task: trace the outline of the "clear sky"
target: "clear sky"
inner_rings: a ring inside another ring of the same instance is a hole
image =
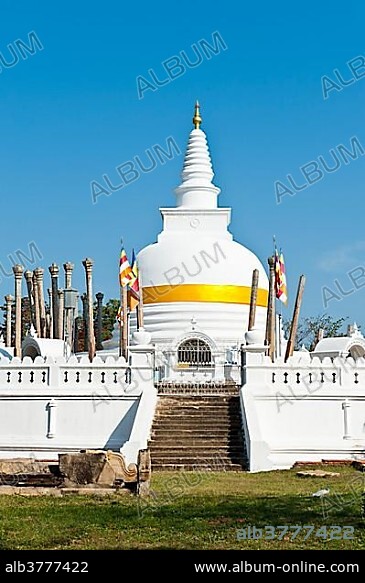
[[[231,230],[237,240],[252,249],[266,265],[274,233],[285,254],[290,301],[284,315],[291,315],[299,274],[307,275],[302,315],[316,315],[325,311],[334,316],[347,316],[365,327],[365,242],[364,223],[365,141],[364,118],[365,68],[364,5],[362,1],[332,2],[206,2],[92,2],[2,0],[0,24],[0,52],[4,63],[0,72],[1,118],[0,194],[2,203],[0,271],[2,296],[13,291],[9,256],[20,250],[31,258],[24,263],[31,269],[40,263],[47,271],[51,263],[75,262],[75,286],[84,290],[82,259],[88,256],[95,260],[94,292],[104,291],[106,298],[118,296],[118,260],[122,236],[128,252],[154,241],[161,225],[158,206],[174,206],[173,188],[178,184],[184,155],[177,154],[131,181],[108,196],[101,194],[93,205],[90,183],[96,181],[105,185],[102,176],[107,174],[114,186],[119,183],[116,167],[139,158],[148,166],[146,151],[157,144],[164,148],[169,137],[183,153],[190,132],[193,104],[198,97],[214,165],[216,184],[221,187],[220,205],[233,207]],[[286,175],[301,189],[295,195],[283,194],[277,204],[278,181],[295,192]],[[221,39],[214,54],[203,41],[214,47],[214,32]],[[331,168],[338,166],[337,171],[322,170],[321,159]],[[30,257],[35,244],[42,259]],[[33,49],[27,53],[19,39]]]

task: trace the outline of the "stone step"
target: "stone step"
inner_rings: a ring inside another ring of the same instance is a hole
[[[152,465],[154,473],[156,471],[164,472],[181,471],[193,472],[199,474],[207,473],[215,471],[236,472],[248,471],[248,466],[239,464],[232,464],[234,463],[223,465],[219,470],[215,470],[214,467],[208,464],[202,464],[198,467],[196,463],[195,464],[179,463],[163,463],[161,464],[155,463]]]
[[[183,437],[187,437],[197,435],[208,436],[212,435],[212,430],[211,426],[205,427],[201,425],[199,427],[181,426],[176,432],[180,431]],[[215,426],[214,429],[214,436],[219,437],[227,435],[227,430],[229,435],[242,435],[242,431],[240,426],[233,428],[229,429],[225,423],[224,426],[219,428]],[[152,430],[152,434],[157,436],[157,435],[162,437],[171,435],[171,431],[165,427],[167,425],[160,425],[162,426]]]
[[[232,419],[240,419],[241,417],[240,413],[237,412],[233,413],[225,412],[213,413],[201,411],[197,412],[187,411],[179,413],[173,412],[157,412],[158,418],[182,419],[186,418],[194,420],[195,419],[205,419],[210,420],[219,419],[223,420]]]
[[[200,441],[215,444],[236,441],[243,441],[244,438],[241,432],[231,432],[223,431],[220,436],[216,433],[208,432],[209,431],[203,432],[201,430],[197,429],[194,433],[190,431],[186,432],[181,431],[160,433],[152,432],[150,440],[152,442],[156,442],[165,443],[169,442],[174,443],[180,441],[184,443],[194,441]]]
[[[235,402],[220,402],[210,401],[209,403],[205,402],[191,402],[189,403],[181,401],[180,403],[167,403],[161,400],[157,403],[159,408],[165,408],[171,410],[192,409],[199,409],[204,408],[214,410],[233,409],[240,408],[239,401]]]
[[[204,440],[192,440],[188,442],[177,441],[173,442],[173,441],[162,443],[158,441],[154,442],[155,441],[150,441],[148,446],[151,452],[155,453],[160,451],[165,452],[181,450],[187,450],[191,452],[197,452],[198,448],[204,451],[225,451],[223,452],[232,451],[243,451],[243,445],[241,440],[225,442],[211,442]]]
[[[161,430],[172,431],[175,433],[179,431],[188,430],[193,430],[195,431],[202,430],[206,432],[211,433],[216,431],[223,430],[227,432],[232,431],[239,431],[242,427],[240,422],[233,423],[229,422],[222,423],[222,422],[211,424],[202,422],[200,423],[191,423],[171,422],[171,420],[166,420],[166,423],[159,423],[153,425],[153,431]]]
[[[182,397],[160,396],[149,443],[153,470],[185,470],[192,471],[198,468],[202,471],[242,471],[247,468],[247,463],[243,432],[239,397],[226,395],[219,397],[196,397],[188,396]]]
[[[180,450],[172,450],[169,452],[157,452],[151,451],[151,459],[155,461],[161,459],[169,460],[171,464],[171,458],[176,459],[184,459],[182,460],[191,459],[197,461],[205,461],[214,459],[217,463],[221,461],[232,461],[233,459],[241,461],[246,459],[246,455],[241,451],[230,452],[226,450],[206,450],[202,449],[195,452],[188,449],[186,451]]]
[[[241,401],[237,398],[224,398],[226,399],[210,397],[211,398],[203,400],[196,398],[190,400],[184,399],[176,400],[160,397],[158,403],[159,405],[168,407],[172,408],[187,407],[197,407],[201,406],[208,407],[229,407],[238,406]]]
[[[192,450],[184,452],[179,450],[169,452],[161,451],[151,451],[151,459],[154,461],[160,461],[162,460],[166,463],[172,463],[177,460],[193,460],[197,463],[202,460],[204,462],[208,459],[215,458],[218,465],[222,462],[216,460],[227,460],[231,462],[240,463],[246,460],[245,456],[242,452],[242,450],[230,451],[219,450],[215,451],[196,451]]]
[[[197,414],[186,413],[181,415],[164,413],[165,414],[157,413],[156,421],[159,421],[161,419],[165,420],[169,419],[173,421],[186,421],[190,422],[205,420],[209,422],[218,421],[225,422],[229,421],[236,422],[241,420],[241,415],[236,413],[234,414],[214,414],[216,415],[210,414],[204,415],[203,413]]]
[[[209,458],[181,457],[168,458],[162,457],[151,457],[151,467],[152,471],[158,466],[162,467],[168,465],[172,466],[177,464],[186,466],[186,465],[197,468],[198,467],[210,467],[212,471],[218,471],[232,465],[236,465],[246,469],[248,461],[244,458],[240,458],[236,457],[219,459],[215,458],[209,459]]]
[[[173,411],[178,411],[191,409],[192,410],[201,410],[201,409],[213,411],[226,410],[234,410],[239,409],[239,403],[183,403],[179,404],[171,403],[158,403],[157,409]]]
[[[177,449],[166,450],[162,449],[158,450],[151,450],[151,455],[153,459],[160,458],[169,458],[173,457],[180,458],[185,458],[189,457],[195,459],[203,459],[217,457],[221,458],[226,458],[230,459],[233,457],[243,459],[245,456],[241,448],[231,451],[227,449],[221,449],[189,448],[183,449],[175,448]]]
[[[197,447],[204,448],[205,450],[209,449],[220,450],[231,450],[234,448],[241,450],[243,446],[242,439],[237,438],[237,439],[186,439],[172,439],[163,441],[151,439],[149,442],[149,448],[153,451],[161,450],[168,451],[171,449],[177,449],[188,448],[195,451]]]

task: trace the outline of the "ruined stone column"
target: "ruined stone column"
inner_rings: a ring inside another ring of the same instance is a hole
[[[64,292],[61,288],[58,291],[58,329],[59,337],[60,339],[64,339]]]
[[[88,342],[89,340],[88,319],[88,306],[87,295],[83,294],[81,297],[83,308],[83,314],[82,321],[83,319],[84,339],[84,351],[88,351],[89,350],[89,346]]]
[[[49,304],[49,338],[53,339],[53,304],[52,289],[50,288],[48,288]]]
[[[34,302],[35,322],[35,326],[36,332],[38,337],[41,337],[41,325],[40,312],[39,293],[37,281],[34,269],[33,276],[33,288]]]
[[[99,291],[96,295],[97,303],[97,333],[96,348],[97,350],[101,350],[103,349],[102,340],[102,310],[103,306],[102,303],[104,296],[104,294],[100,292]]]
[[[72,287],[72,275],[74,267],[74,264],[70,263],[71,262],[67,262],[63,264],[63,265],[65,273],[65,289],[68,289]]]
[[[76,317],[75,310],[71,310],[67,309],[69,310],[65,310],[64,321],[64,337],[67,338],[70,346],[72,349],[72,338],[75,328],[75,319]],[[72,276],[74,265],[70,262],[65,262],[63,266],[65,273],[65,289],[72,289]]]
[[[52,311],[53,333],[53,338],[59,338],[58,323],[58,283],[59,267],[55,263],[51,263],[53,264],[49,267],[49,271],[51,275],[52,293],[53,300],[52,305]]]
[[[17,264],[12,267],[15,278],[15,344],[14,357],[21,357],[21,344],[22,340],[21,336],[22,330],[22,315],[21,311],[22,305],[22,281],[23,273],[24,269],[22,265]]]
[[[45,339],[46,335],[46,317],[45,306],[43,285],[44,269],[39,267],[34,270],[35,282],[37,287],[38,295],[39,308],[40,318],[40,336]]]
[[[93,304],[92,281],[92,271],[93,263],[92,259],[87,258],[82,262],[85,269],[86,279],[86,288],[88,311],[88,334],[89,338],[88,345],[89,359],[91,363],[95,355],[95,338],[94,334],[93,313]]]
[[[31,322],[35,327],[35,316],[34,307],[33,286],[33,275],[32,271],[28,270],[24,272],[24,276],[26,281],[28,296],[30,313],[31,315]]]
[[[11,346],[12,334],[12,324],[11,319],[12,309],[12,305],[14,300],[13,296],[9,295],[5,295],[6,307],[6,338],[5,340],[7,348]]]

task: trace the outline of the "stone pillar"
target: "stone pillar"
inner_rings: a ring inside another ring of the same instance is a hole
[[[95,341],[93,319],[93,304],[92,281],[92,273],[93,261],[87,257],[82,263],[85,269],[86,279],[86,288],[88,312],[88,334],[89,338],[88,345],[89,359],[91,363],[95,355]]]
[[[100,292],[99,291],[96,295],[97,303],[97,335],[96,348],[97,350],[101,350],[103,349],[102,340],[102,307],[103,307],[102,303],[104,296],[104,294]]]
[[[21,311],[22,305],[22,281],[23,273],[24,269],[22,265],[17,264],[12,267],[15,278],[15,344],[14,357],[21,357],[21,344],[22,340],[21,336],[22,332],[22,315]]]
[[[35,322],[35,326],[36,332],[38,337],[41,337],[41,327],[40,310],[39,295],[39,291],[36,276],[35,271],[34,269],[33,276],[33,288],[34,302]]]
[[[49,304],[49,338],[53,339],[53,304],[52,289],[50,288],[48,288]]]
[[[34,307],[33,286],[33,275],[32,271],[28,270],[24,272],[24,276],[26,281],[28,296],[30,313],[31,315],[31,322],[35,327],[35,316]]]
[[[89,340],[88,319],[88,306],[87,295],[85,294],[84,293],[81,297],[83,308],[83,316],[82,321],[83,319],[84,339],[84,351],[88,351],[89,349]]]
[[[65,310],[64,321],[64,337],[67,338],[71,349],[73,348],[73,337],[76,325],[75,324],[76,315],[74,310],[67,309],[69,310]],[[72,275],[74,267],[74,264],[67,262],[63,264],[63,266],[65,273],[65,289],[72,289]]]
[[[58,329],[59,337],[60,339],[64,339],[64,291],[60,289],[58,291]]]
[[[5,295],[6,307],[6,335],[5,342],[7,347],[10,347],[12,343],[11,344],[12,336],[12,324],[11,319],[12,309],[12,305],[14,300],[13,296],[9,295]]]
[[[40,337],[45,338],[46,336],[46,319],[45,306],[43,285],[44,269],[39,267],[34,270],[35,279],[36,287],[37,285],[39,307],[40,319]]]
[[[51,275],[52,293],[53,302],[52,303],[52,311],[53,333],[53,338],[59,338],[58,323],[58,283],[59,267],[54,263],[49,267],[49,271]]]
[[[65,273],[65,289],[68,289],[72,287],[72,275],[74,267],[74,264],[70,263],[71,262],[67,262],[63,264],[63,265]]]

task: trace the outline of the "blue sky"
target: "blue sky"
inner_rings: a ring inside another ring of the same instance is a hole
[[[365,53],[363,27],[365,8],[361,2],[307,2],[301,5],[285,2],[240,3],[228,1],[217,6],[210,2],[156,3],[85,2],[15,2],[2,1],[0,28],[0,52],[8,64],[12,61],[8,46],[20,39],[27,43],[33,30],[41,46],[11,67],[2,67],[0,78],[1,97],[0,188],[2,207],[0,264],[7,273],[11,265],[8,255],[20,250],[27,252],[34,241],[43,259],[36,262],[47,268],[53,261],[60,264],[68,260],[76,264],[74,284],[84,290],[82,259],[88,256],[95,260],[94,291],[104,291],[106,298],[118,296],[117,268],[121,236],[128,250],[138,250],[155,239],[161,225],[158,206],[174,206],[173,188],[178,184],[183,156],[178,155],[108,196],[102,195],[92,204],[90,181],[101,181],[104,173],[118,183],[115,167],[139,156],[147,165],[146,150],[157,144],[164,146],[170,136],[183,153],[190,129],[194,101],[199,98],[215,170],[215,183],[221,188],[220,205],[233,207],[231,229],[236,239],[256,252],[264,263],[271,252],[274,233],[285,254],[290,301],[284,315],[291,315],[299,274],[307,275],[302,315],[315,315],[325,311],[335,317],[346,316],[364,326],[365,284],[365,234],[364,230],[365,134],[363,119],[365,79],[361,58]],[[211,43],[216,31],[227,48],[204,58],[199,66],[175,70],[176,79],[169,79],[162,63],[184,51],[193,62],[193,45],[200,47],[203,39]],[[338,171],[310,175],[311,185],[305,180],[301,167],[322,157],[332,166],[330,150],[342,145],[350,149],[354,137],[360,145],[354,158],[341,159]],[[285,195],[277,205],[275,182],[288,184],[287,175],[304,188],[293,196]],[[149,69],[165,84],[156,90],[146,90],[138,97],[136,78],[148,78]],[[13,280],[1,274],[0,294],[13,292]],[[323,95],[323,76],[336,81],[337,87]],[[324,310],[324,286],[336,295],[330,298]],[[346,85],[341,88],[335,68]],[[350,60],[356,73],[349,69]]]

